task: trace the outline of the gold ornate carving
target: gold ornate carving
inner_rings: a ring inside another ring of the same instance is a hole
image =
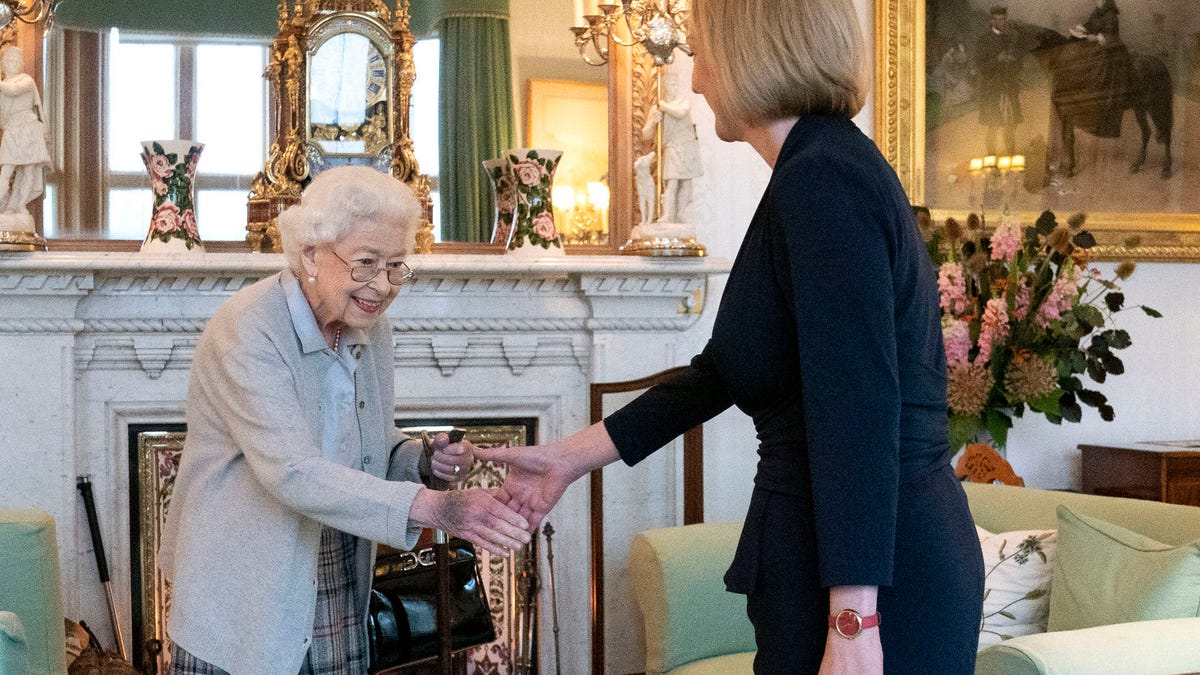
[[[263,170],[253,177],[248,205],[247,241],[253,251],[281,251],[276,219],[285,208],[298,202],[311,173],[320,169],[322,155],[314,140],[360,140],[369,151],[364,157],[391,157],[386,170],[411,187],[422,205],[423,214],[414,251],[421,254],[432,249],[432,205],[429,178],[420,173],[409,135],[409,102],[415,75],[412,56],[414,39],[409,29],[409,0],[396,0],[395,20],[383,0],[297,0],[289,6],[286,0],[279,2],[279,28],[264,75],[269,87],[273,125],[272,146]],[[318,47],[332,35],[348,31],[361,33],[370,40],[388,66],[390,86],[385,113],[374,111],[362,125],[345,128],[333,125],[310,125],[307,88],[309,61]]]
[[[926,0],[877,0],[875,20],[876,50],[876,96],[874,114],[875,141],[894,168],[913,204],[925,204],[925,42]],[[1168,262],[1200,262],[1200,214],[1135,212],[1119,213],[1092,213],[1088,217],[1088,229],[1097,238],[1098,246],[1092,250],[1096,259]],[[934,219],[963,214],[940,210],[937,204],[929,204]],[[1033,223],[1037,213],[1021,214],[1023,219]]]

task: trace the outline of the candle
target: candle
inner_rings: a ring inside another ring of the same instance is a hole
[[[983,158],[983,166],[986,168],[992,168],[996,166],[997,158],[995,155],[988,155]]]
[[[969,170],[973,172],[978,172],[982,170],[983,164],[983,159],[977,157],[971,159],[969,165]]]
[[[1012,156],[1012,168],[1015,170],[1023,170],[1025,167],[1025,156],[1020,154]]]
[[[584,18],[584,0],[573,0],[573,7],[574,11],[573,26],[586,26]]]
[[[1012,158],[1009,156],[1000,156],[997,160],[997,167],[1002,171],[1007,171],[1011,166],[1012,162]]]

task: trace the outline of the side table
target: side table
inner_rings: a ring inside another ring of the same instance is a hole
[[[1200,506],[1200,441],[1169,441],[1158,443],[1134,443],[1119,445],[1078,445],[1082,454],[1081,471],[1082,492],[1086,493],[1143,499],[1183,505]]]

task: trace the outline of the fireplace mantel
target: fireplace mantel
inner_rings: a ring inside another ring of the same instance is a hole
[[[126,253],[0,253],[0,408],[6,423],[0,426],[0,507],[35,507],[51,512],[57,523],[65,609],[71,618],[84,619],[102,636],[111,635],[103,590],[97,578],[91,542],[75,488],[76,475],[91,474],[120,617],[129,624],[131,563],[128,434],[131,425],[183,422],[188,370],[197,340],[208,318],[234,292],[285,267],[282,255],[220,253],[165,255]],[[634,378],[680,362],[674,346],[697,322],[711,277],[728,272],[729,260],[593,256],[525,257],[482,255],[423,255],[408,258],[418,278],[403,288],[387,314],[394,334],[397,418],[536,417],[542,442],[574,432],[588,423],[587,383]],[[584,672],[588,663],[587,486],[573,486],[550,518],[554,525],[561,660],[568,672]],[[542,639],[543,660],[551,658],[549,639]]]

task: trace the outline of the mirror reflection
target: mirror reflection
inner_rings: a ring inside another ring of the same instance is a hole
[[[270,106],[263,74],[275,25],[253,38],[227,38],[119,27],[112,29],[74,23],[65,3],[46,44],[46,101],[57,156],[65,158],[49,177],[42,221],[45,235],[59,239],[139,240],[145,235],[152,198],[138,155],[144,138],[194,137],[206,144],[205,157],[197,169],[197,214],[202,240],[240,242],[245,236],[246,198],[253,174],[262,168],[267,153]],[[577,56],[569,29],[584,10],[584,0],[511,0],[508,28],[512,103],[510,147],[558,146],[565,151],[556,184],[566,209],[555,213],[564,229],[577,219],[571,211],[603,221],[607,170],[607,69],[588,66]],[[388,128],[389,60],[363,34],[343,33],[330,36],[313,55],[307,96],[312,116],[305,132],[326,157],[375,157],[397,130]],[[421,172],[431,177],[437,226],[443,168],[452,158],[439,138],[439,103],[445,46],[438,29],[418,37],[414,50],[417,75],[410,104],[410,133]],[[560,101],[539,82],[590,86],[588,117],[570,112],[581,100]],[[438,228],[438,241],[466,241],[450,228]],[[491,195],[483,182],[483,199],[490,205]],[[142,51],[160,50],[152,59]]]

